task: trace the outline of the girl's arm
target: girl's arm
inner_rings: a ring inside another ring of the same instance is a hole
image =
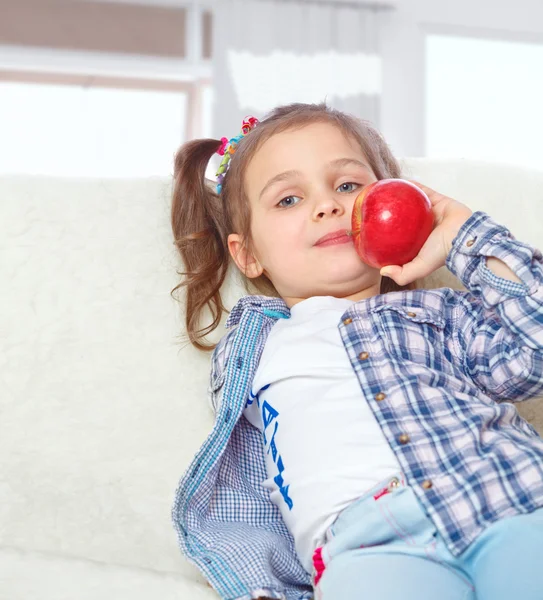
[[[446,262],[447,266],[462,282],[471,294],[458,294],[456,304],[453,308],[454,325],[453,336],[457,355],[463,370],[476,384],[495,400],[523,400],[540,394],[543,390],[543,258],[540,251],[527,244],[515,240],[506,228],[496,223],[485,213],[478,212],[472,215],[463,226],[454,240]]]
[[[435,228],[416,258],[405,266],[386,266],[380,271],[402,285],[424,277],[445,264],[451,272],[461,280],[471,294],[457,294],[454,306],[450,307],[454,318],[452,336],[455,341],[456,357],[464,373],[471,377],[475,384],[496,400],[519,400],[539,395],[543,390],[543,260],[541,252],[527,244],[517,241],[506,228],[496,223],[483,212],[473,213],[468,207],[413,180],[427,195],[431,202],[435,220]]]

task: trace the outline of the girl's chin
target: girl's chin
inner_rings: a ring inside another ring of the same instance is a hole
[[[355,269],[340,269],[332,270],[327,273],[322,273],[321,281],[322,279],[328,284],[345,288],[349,288],[353,287],[358,288],[359,286],[366,287],[370,286],[379,281],[380,277],[378,272],[370,267],[365,267],[363,264],[362,268],[359,267]]]
[[[343,260],[323,261],[320,262],[320,268],[321,272],[326,271],[332,276],[337,279],[344,279],[348,282],[354,278],[364,278],[365,276],[378,274],[380,270],[363,263],[357,255],[350,255],[343,257]]]

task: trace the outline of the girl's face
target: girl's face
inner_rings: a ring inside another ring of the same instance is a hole
[[[296,130],[286,131],[275,135],[265,142],[250,162],[246,171],[245,187],[250,203],[252,218],[251,222],[252,252],[248,252],[240,234],[231,234],[228,241],[230,251],[239,269],[250,277],[256,277],[264,273],[270,280],[289,307],[310,296],[325,295],[350,298],[356,300],[379,293],[380,281],[379,271],[364,264],[357,255],[351,238],[345,235],[351,228],[351,215],[354,202],[363,187],[377,180],[365,156],[354,140],[347,138],[339,128],[327,123],[315,123]],[[331,234],[337,236],[335,240],[322,239]]]

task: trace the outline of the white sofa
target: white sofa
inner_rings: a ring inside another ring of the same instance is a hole
[[[217,598],[197,571],[180,556],[169,514],[178,479],[213,424],[206,398],[208,357],[183,344],[181,308],[169,295],[181,267],[174,251],[169,223],[170,185],[169,179],[89,180],[6,177],[0,178],[0,534],[0,600],[201,600]],[[468,161],[403,160],[405,174],[492,215],[509,227],[518,238],[543,247],[543,172]],[[527,402],[522,412],[543,432],[543,403]],[[233,278],[226,291],[230,306],[242,291]],[[444,272],[426,284],[434,287],[451,281]]]

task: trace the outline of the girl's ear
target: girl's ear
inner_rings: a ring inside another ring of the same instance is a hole
[[[245,244],[241,235],[233,233],[228,235],[228,248],[231,256],[239,270],[246,276],[251,279],[259,277],[263,272],[263,268],[256,257],[247,249]]]

